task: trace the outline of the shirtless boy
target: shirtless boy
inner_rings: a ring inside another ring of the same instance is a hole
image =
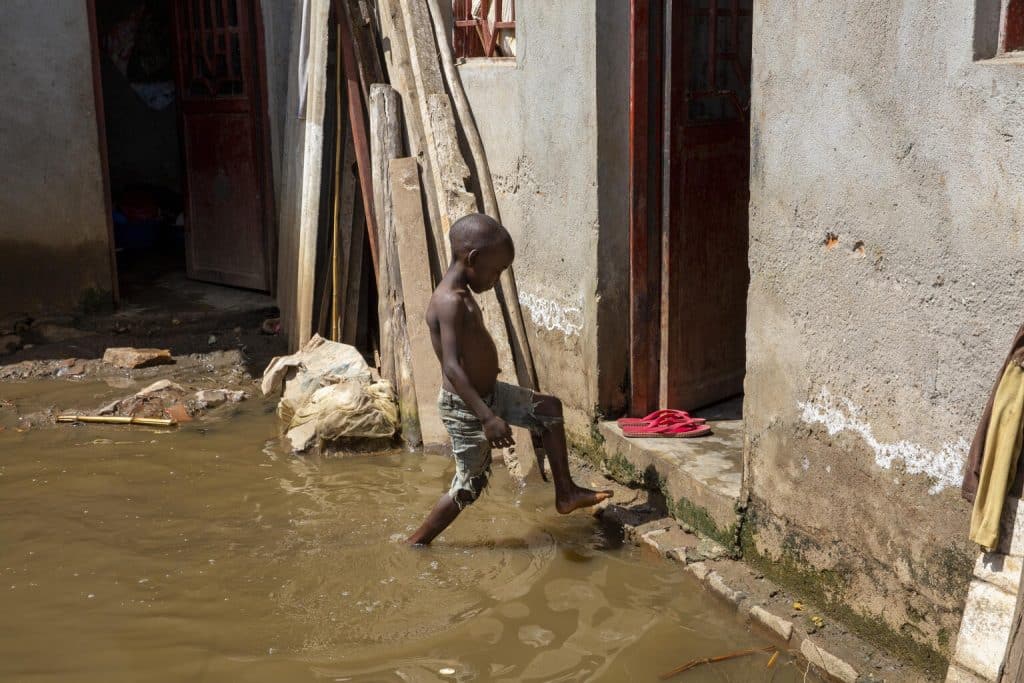
[[[426,316],[435,352],[442,365],[443,387],[439,400],[441,416],[451,438],[457,471],[447,494],[443,495],[421,526],[407,539],[410,544],[428,544],[453,522],[462,510],[476,500],[487,485],[491,469],[491,448],[505,448],[514,445],[509,424],[523,427],[541,436],[550,464],[555,490],[555,507],[560,514],[596,504],[612,496],[612,491],[597,492],[575,485],[569,471],[561,403],[557,398],[498,381],[497,351],[473,294],[493,289],[501,273],[512,264],[515,253],[511,235],[494,220],[481,214],[472,214],[457,221],[450,230],[452,262],[432,296]]]

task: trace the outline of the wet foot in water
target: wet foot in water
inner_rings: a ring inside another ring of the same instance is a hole
[[[559,513],[563,514],[567,514],[577,509],[592,506],[611,498],[613,494],[612,490],[595,491],[574,485],[567,495],[556,496],[556,508]]]

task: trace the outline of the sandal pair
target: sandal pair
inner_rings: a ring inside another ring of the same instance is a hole
[[[642,418],[622,418],[617,421],[625,436],[633,438],[692,438],[706,435],[711,433],[711,428],[706,423],[706,419],[692,417],[687,411],[664,409],[656,411]]]

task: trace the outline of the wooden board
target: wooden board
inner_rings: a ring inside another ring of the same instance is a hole
[[[423,260],[427,245],[427,233],[422,208],[422,198],[418,164],[412,157],[392,160],[389,167],[392,221],[394,226],[403,299],[413,378],[415,382],[420,428],[424,446],[437,448],[446,445],[450,439],[440,419],[437,402],[441,386],[441,370],[432,346],[425,318],[433,288],[429,270]]]
[[[396,226],[392,209],[389,166],[392,159],[398,157],[401,147],[400,105],[397,92],[386,84],[372,84],[370,92],[371,161],[373,170],[374,204],[380,230],[380,252],[378,278],[378,314],[380,330],[381,375],[393,382],[397,391],[402,429],[402,437],[408,447],[418,447],[422,443],[416,387],[412,362],[411,346],[408,338],[397,243]],[[429,268],[421,261],[415,265],[429,276]]]

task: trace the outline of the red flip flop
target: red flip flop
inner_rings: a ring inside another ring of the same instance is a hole
[[[699,424],[691,422],[677,422],[655,426],[633,427],[627,427],[622,430],[625,436],[631,438],[691,438],[703,436],[711,433],[711,427],[705,424]]]
[[[702,424],[707,421],[703,418],[697,418],[693,417],[686,411],[670,409],[662,409],[653,412],[642,418],[633,418],[625,417],[617,420],[617,424],[623,428],[649,425],[663,421],[677,421],[690,422],[696,424]]]

